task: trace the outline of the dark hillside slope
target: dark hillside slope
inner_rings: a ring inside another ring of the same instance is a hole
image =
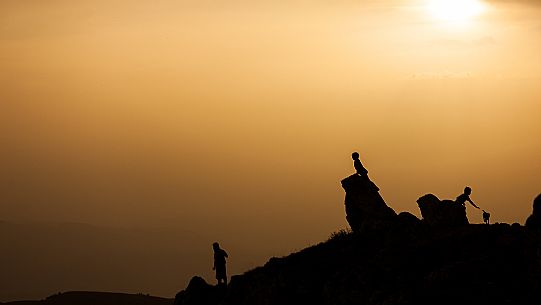
[[[470,225],[451,228],[432,228],[403,212],[394,225],[374,231],[338,235],[328,241],[283,258],[273,258],[263,266],[233,278],[225,296],[220,303],[229,305],[344,304],[496,304],[541,304],[541,235],[522,226],[501,224],[491,225]],[[189,296],[194,287],[190,287],[177,297],[177,304],[204,304]]]
[[[365,175],[354,174],[341,181],[346,194],[345,199],[346,217],[354,233],[337,234],[327,241],[283,258],[273,258],[266,264],[242,275],[233,277],[227,290],[208,285],[200,277],[194,277],[186,289],[177,295],[174,305],[295,305],[299,304],[322,305],[450,305],[541,304],[541,196],[534,200],[534,214],[529,219],[526,226],[501,224],[468,225],[464,206],[455,202],[441,201],[434,195],[423,196],[418,201],[423,217],[423,221],[408,213],[395,214],[379,194],[379,188]]]

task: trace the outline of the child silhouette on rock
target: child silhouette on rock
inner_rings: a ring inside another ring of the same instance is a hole
[[[354,162],[354,167],[356,171],[356,174],[362,178],[361,180],[363,181],[367,188],[378,193],[379,189],[369,178],[368,175],[368,170],[364,167],[359,158],[359,153],[357,152],[353,152],[352,154],[352,158]]]
[[[354,168],[355,168],[358,175],[363,176],[367,176],[368,172],[364,166],[362,164],[359,158],[359,153],[357,152],[353,152],[352,154],[352,158],[354,161]]]

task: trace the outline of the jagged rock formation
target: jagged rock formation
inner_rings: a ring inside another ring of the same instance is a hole
[[[433,226],[456,226],[469,224],[466,214],[466,208],[462,205],[450,200],[441,200],[433,194],[428,194],[419,198],[417,201],[424,222]]]
[[[345,200],[346,218],[353,231],[358,232],[368,229],[376,229],[387,224],[395,218],[396,214],[385,202],[379,193],[379,188],[365,175],[354,174],[342,180],[341,183],[346,193]]]
[[[385,203],[378,193],[379,189],[366,177],[354,175],[343,180],[342,184],[346,192],[346,209],[353,232],[335,234],[327,241],[282,258],[272,258],[263,266],[232,278],[225,294],[220,294],[219,288],[210,286],[199,278],[193,278],[187,289],[177,295],[175,305],[296,305],[300,304],[317,305],[350,305],[354,304],[373,305],[501,305],[532,305],[541,303],[541,230],[527,230],[518,224],[468,225],[463,205],[441,200],[433,195],[422,196],[418,201],[424,221],[407,212],[397,215]],[[534,226],[538,218],[532,216],[528,223]],[[539,204],[535,204],[534,210],[538,211]]]
[[[174,305],[187,305],[191,304],[204,305],[209,305],[218,304],[223,297],[225,293],[225,287],[221,286],[213,286],[208,284],[202,277],[194,276],[190,281],[187,288],[177,294],[174,301]]]
[[[541,194],[535,198],[533,205],[533,210],[532,215],[529,216],[527,220],[525,225],[527,228],[534,229],[541,229]]]

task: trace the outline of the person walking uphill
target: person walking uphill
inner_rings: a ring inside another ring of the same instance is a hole
[[[216,278],[218,282],[218,285],[222,285],[227,286],[227,281],[226,262],[226,258],[228,258],[228,255],[225,250],[221,249],[218,242],[214,242],[213,244],[214,256],[214,264],[213,268],[216,272]]]

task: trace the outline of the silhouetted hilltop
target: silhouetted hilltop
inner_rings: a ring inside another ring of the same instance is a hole
[[[512,305],[541,303],[541,230],[533,229],[535,221],[530,219],[531,226],[525,227],[518,224],[469,225],[462,207],[454,216],[444,212],[459,203],[442,202],[433,195],[420,199],[419,206],[423,212],[424,220],[420,220],[412,214],[403,212],[397,215],[385,203],[378,193],[379,189],[367,177],[353,175],[343,180],[342,184],[346,192],[346,212],[353,231],[336,233],[327,241],[282,258],[272,258],[263,266],[232,278],[227,291],[208,284],[201,278],[195,276],[186,289],[176,295],[175,305],[261,305],[316,304],[349,305],[353,304],[372,305],[425,305],[506,304]]]
[[[178,297],[177,305],[200,304],[265,304],[269,305],[302,304],[508,304],[538,304],[541,300],[541,234],[517,225],[498,224],[494,225],[471,225],[452,228],[435,229],[421,222],[411,223],[405,221],[385,230],[362,233],[341,233],[325,242],[282,258],[273,258],[263,266],[233,278],[224,299],[221,303],[200,302],[193,294],[204,289],[205,282],[192,285]],[[209,287],[203,295],[209,300],[209,293],[221,293]]]
[[[75,291],[71,292],[60,293],[50,296],[43,300],[37,301],[21,301],[1,303],[3,305],[171,305],[174,300],[169,299],[140,294],[130,294],[101,292],[94,292]]]

